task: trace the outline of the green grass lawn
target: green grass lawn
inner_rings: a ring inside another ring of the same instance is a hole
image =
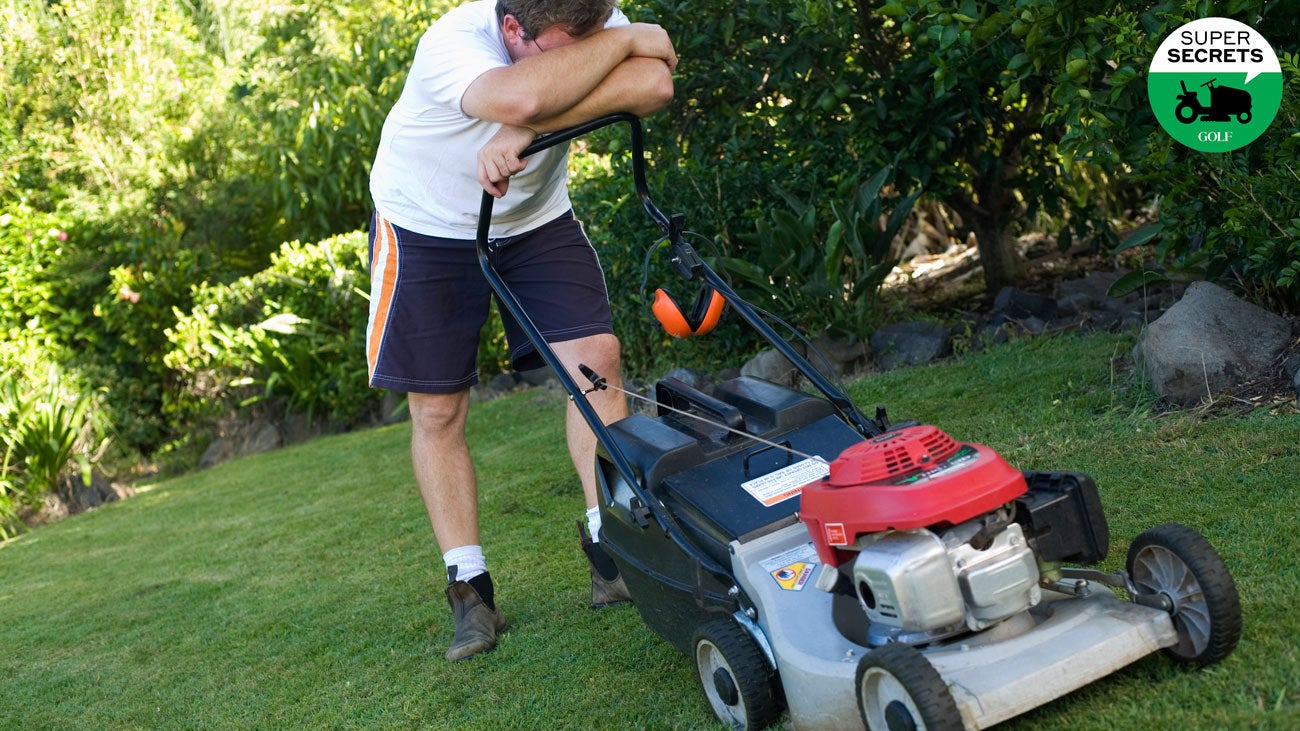
[[[695,683],[692,663],[646,629],[632,607],[589,610],[586,569],[573,532],[583,505],[563,445],[560,396],[533,391],[474,406],[470,428],[482,486],[483,537],[511,629],[493,655],[452,665],[441,658],[450,636],[440,556],[413,484],[405,425],[322,439],[150,486],[137,497],[30,532],[0,549],[0,729],[208,728],[685,729],[717,727]],[[1148,396],[1121,370],[1132,342],[1121,336],[1021,341],[936,366],[897,371],[850,384],[864,411],[886,403],[893,417],[935,422],[957,438],[989,444],[1022,469],[1076,469],[1094,475],[1107,507],[1113,541],[1108,567],[1119,567],[1132,536],[1158,522],[1181,521],[1207,534],[1234,572],[1245,610],[1245,633],[1237,652],[1217,667],[1189,673],[1157,655],[1003,726],[1008,729],[1300,729],[1300,529],[1300,417],[1264,414],[1206,421],[1187,415],[1152,415]]]

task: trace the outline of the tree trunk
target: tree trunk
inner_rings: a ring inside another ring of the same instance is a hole
[[[996,295],[1003,287],[1021,285],[1026,279],[1026,269],[1023,261],[1015,248],[1014,241],[999,225],[986,221],[981,221],[978,216],[969,224],[976,237],[981,265],[984,273],[986,292],[991,296]]]
[[[981,264],[985,277],[985,290],[991,296],[995,296],[1003,287],[1023,285],[1027,277],[1027,270],[1007,229],[1020,204],[1012,194],[1014,187],[1011,182],[1017,172],[1019,159],[1019,137],[1012,136],[1005,141],[1001,163],[971,181],[975,196],[958,195],[951,203],[963,220],[963,225],[975,235]]]

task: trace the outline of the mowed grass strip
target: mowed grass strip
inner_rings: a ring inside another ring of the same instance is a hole
[[[561,395],[531,390],[473,406],[469,433],[480,471],[484,541],[511,629],[493,655],[454,665],[441,658],[451,636],[438,552],[411,477],[408,427],[403,425],[321,439],[150,486],[135,498],[34,531],[0,548],[0,728],[102,729],[205,728],[688,729],[718,727],[697,688],[692,663],[646,629],[632,607],[589,610],[587,575],[573,526],[583,507],[563,440]],[[1247,619],[1238,652],[1215,668],[1189,673],[1157,655],[1005,725],[1007,729],[1300,728],[1300,612],[1300,544],[1295,517],[1300,511],[1300,418],[1269,414],[1205,421],[1192,414],[1154,416],[1149,395],[1124,370],[1131,339],[1105,336],[1021,341],[938,365],[897,371],[854,382],[849,388],[865,411],[884,403],[894,418],[934,422],[958,439],[989,444],[1021,468],[1079,470],[1094,476],[1107,508],[1113,543],[1106,567],[1120,567],[1130,541],[1143,529],[1167,521],[1183,522],[1207,534],[1235,573]]]

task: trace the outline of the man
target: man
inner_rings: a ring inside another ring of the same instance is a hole
[[[490,233],[495,266],[575,379],[583,362],[619,386],[619,344],[611,329],[608,297],[598,259],[571,210],[567,192],[567,150],[560,145],[521,161],[518,154],[538,136],[621,110],[645,116],[670,102],[676,57],[668,36],[658,25],[629,23],[611,0],[494,0],[475,0],[447,12],[424,34],[401,96],[386,120],[370,181],[376,210],[371,229],[372,294],[367,349],[371,385],[408,392],[413,427],[412,454],[415,476],[447,568],[447,594],[456,629],[446,658],[458,661],[492,649],[507,623],[497,607],[479,536],[476,477],[464,436],[470,386],[477,382],[477,335],[488,314],[490,291],[478,265],[474,242],[482,189],[497,197]],[[572,404],[566,416],[566,438],[588,505],[586,530],[579,520],[580,543],[591,564],[593,607],[629,599],[615,565],[600,548],[594,436]],[[503,312],[514,366],[533,367],[543,362],[516,323]],[[623,397],[612,389],[591,394],[592,405],[606,423],[627,415]]]

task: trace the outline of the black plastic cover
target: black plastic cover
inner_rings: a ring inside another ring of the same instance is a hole
[[[1016,520],[1036,544],[1043,561],[1090,565],[1106,559],[1109,547],[1109,530],[1095,483],[1088,475],[1080,473],[1025,471],[1025,477],[1029,488],[1027,493],[1016,501]]]

